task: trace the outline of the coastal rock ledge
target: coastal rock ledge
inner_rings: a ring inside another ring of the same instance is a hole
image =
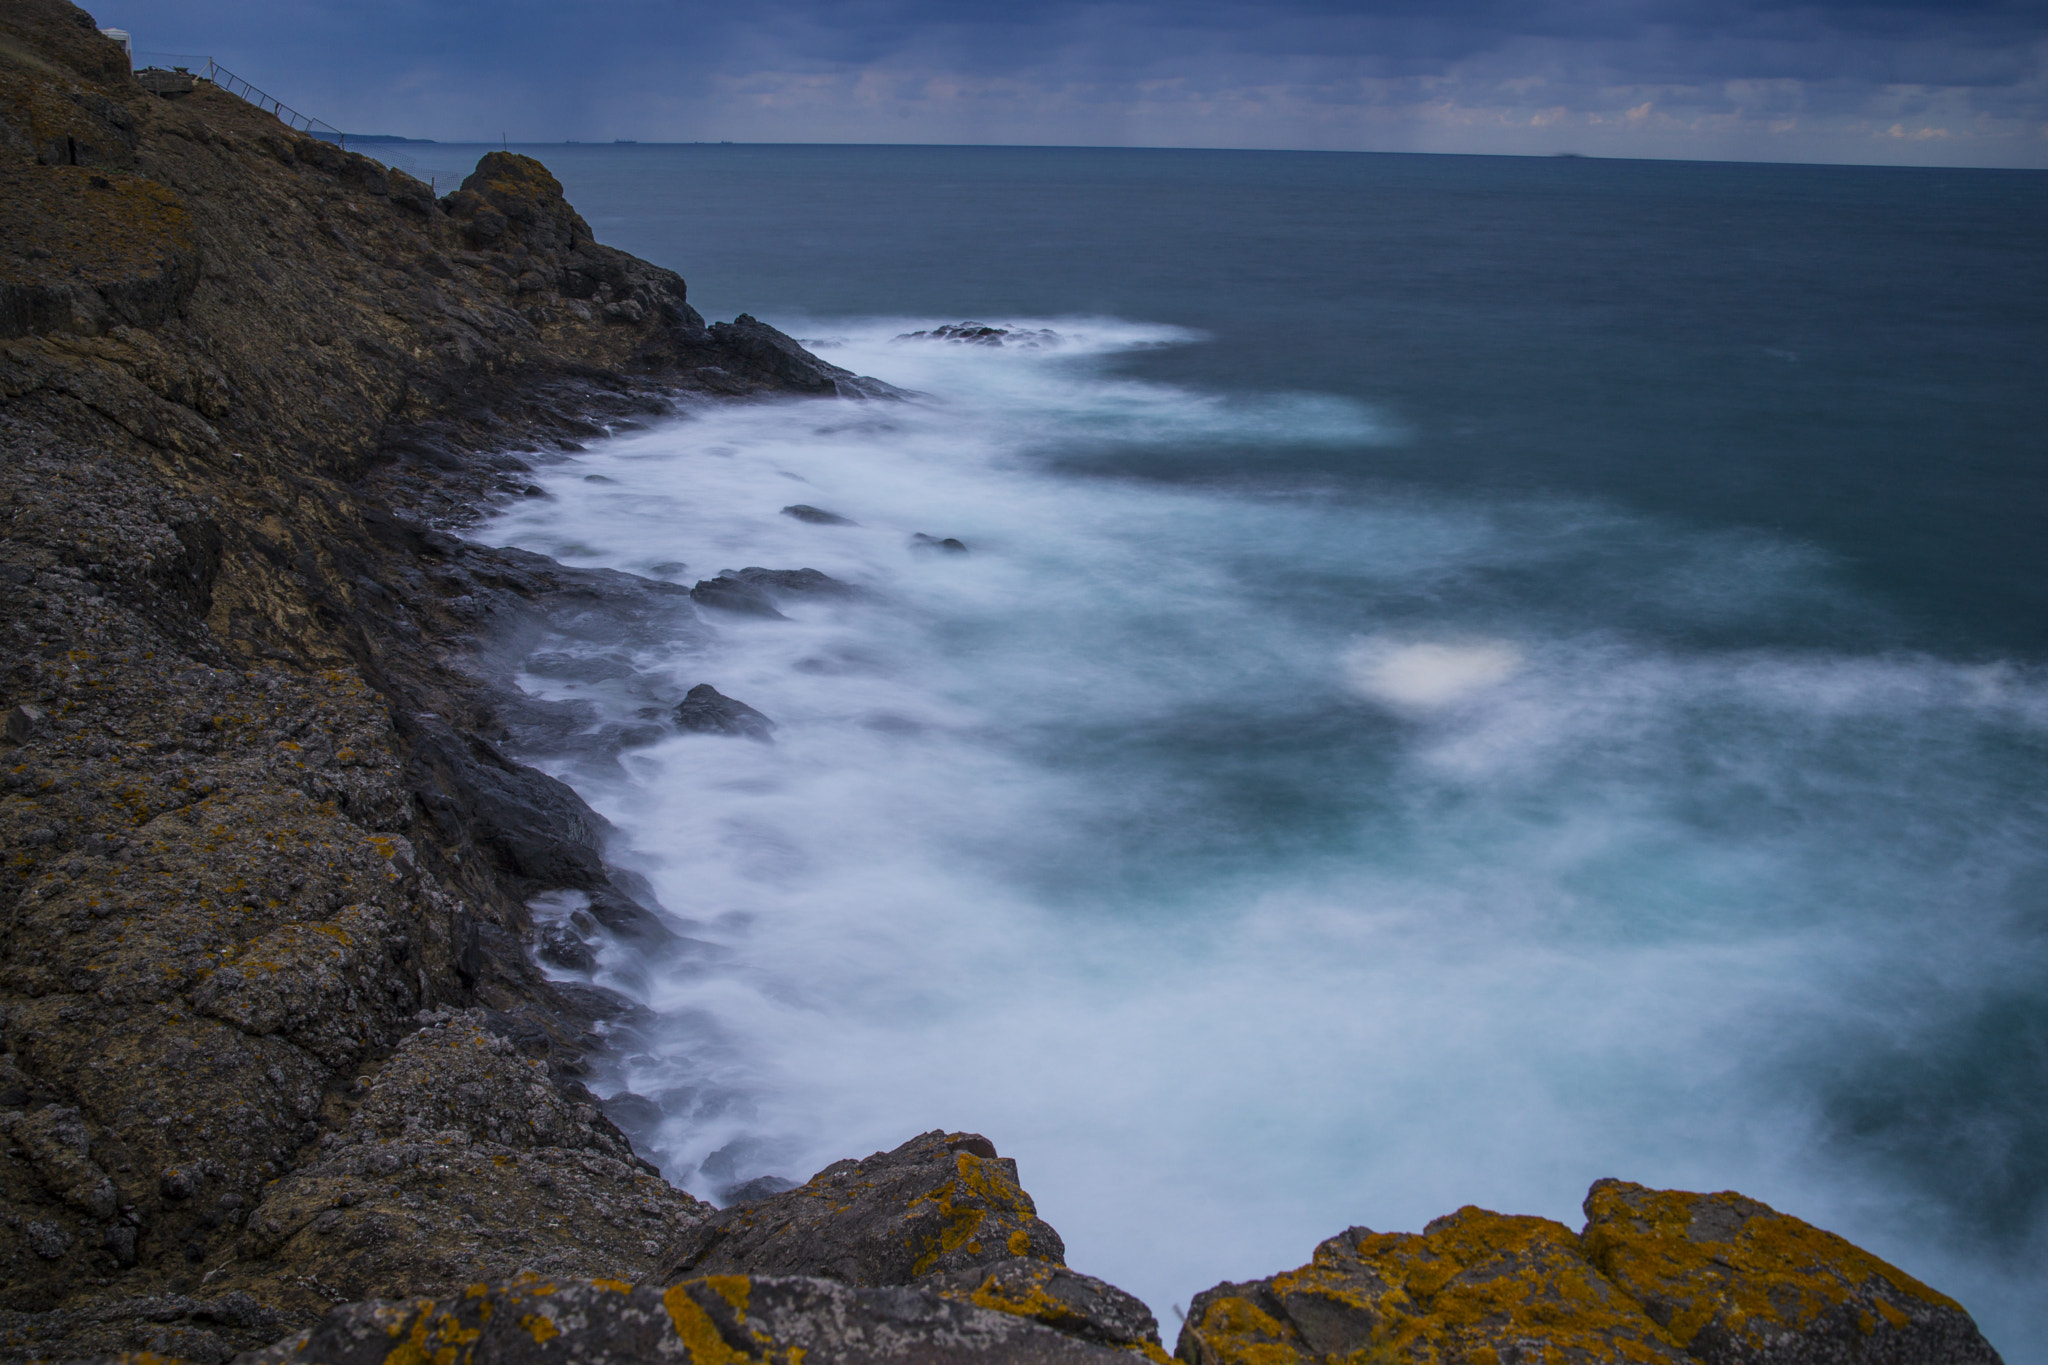
[[[987,1137],[936,1131],[790,1187],[763,1175],[707,1203],[673,1186],[631,1147],[632,1097],[594,1095],[610,1039],[632,1035],[633,1001],[536,964],[590,961],[588,936],[659,966],[705,949],[606,848],[611,827],[568,786],[508,754],[583,727],[582,713],[521,693],[509,667],[545,635],[656,623],[675,640],[707,638],[738,601],[847,591],[816,571],[742,568],[693,589],[479,544],[459,535],[593,439],[714,402],[875,403],[915,397],[830,365],[750,315],[707,324],[677,274],[598,243],[539,161],[494,152],[451,194],[297,131],[205,80],[139,85],[121,49],[69,0],[0,0],[0,1158],[0,1360],[419,1365],[666,1360],[695,1364],[1169,1359],[1146,1305],[1065,1262],[1065,1247]],[[1745,1365],[1972,1365],[1997,1359],[1960,1307],[1845,1242],[1734,1194],[1684,1195],[1603,1181],[1588,1199],[1585,1229],[1465,1209],[1415,1235],[1344,1231],[1301,1269],[1199,1295],[1177,1346],[1187,1365],[1287,1365],[1295,1360],[1490,1365],[1636,1360]],[[676,729],[767,735],[768,718],[706,686],[671,711]],[[537,923],[533,905],[580,903],[570,921]],[[845,518],[799,504],[789,515],[825,527]]]
[[[698,1365],[853,1365],[857,1362],[1106,1362],[1136,1354],[1167,1365],[1151,1314],[1128,1294],[1063,1266],[1061,1245],[985,1137],[936,1131],[861,1161],[839,1161],[799,1188],[692,1225],[659,1271],[639,1281],[521,1276],[443,1297],[353,1304],[236,1365],[527,1365],[675,1359]],[[1195,1298],[1175,1353],[1187,1365],[1589,1365],[1600,1362],[1730,1365],[1992,1365],[2000,1359],[1957,1304],[1846,1241],[1735,1193],[1696,1195],[1603,1179],[1587,1196],[1585,1229],[1466,1207],[1413,1235],[1352,1228],[1320,1245],[1309,1265],[1258,1281],[1221,1284]]]

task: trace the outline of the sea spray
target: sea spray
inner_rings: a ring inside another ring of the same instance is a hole
[[[1117,377],[1111,358],[1187,334],[1098,319],[1019,320],[1063,340],[1027,349],[896,339],[935,320],[843,321],[823,343],[833,361],[918,391],[912,403],[780,403],[703,409],[603,444],[541,477],[551,497],[510,508],[484,534],[570,560],[692,581],[751,566],[820,569],[856,593],[779,597],[780,619],[707,610],[711,641],[626,641],[623,669],[530,671],[527,688],[643,724],[702,682],[767,714],[774,742],[670,731],[626,751],[549,760],[620,828],[616,857],[644,872],[705,953],[657,971],[610,944],[595,977],[644,1001],[655,1021],[620,1035],[601,1088],[648,1097],[660,1117],[639,1136],[672,1178],[710,1196],[763,1174],[792,1178],[936,1125],[984,1130],[1012,1155],[1076,1263],[1168,1308],[1218,1279],[1272,1272],[1348,1223],[1407,1229],[1467,1202],[1567,1219],[1595,1176],[1746,1192],[1830,1226],[1940,1283],[2001,1290],[1982,1264],[1943,1263],[1939,1195],[1846,1142],[1843,1087],[1878,1058],[1926,1059],[1998,994],[2042,979],[2024,897],[2048,823],[2033,775],[2048,735],[2048,688],[2029,670],[1773,646],[1794,613],[1869,611],[1809,548],[1671,526],[1583,500],[1433,497],[1282,474],[1289,451],[1351,450],[1362,469],[1403,437],[1398,422],[1353,401],[1313,395],[1224,396]],[[1240,452],[1229,483],[1133,478],[1124,462],[1226,445]],[[851,524],[785,516],[798,503]]]

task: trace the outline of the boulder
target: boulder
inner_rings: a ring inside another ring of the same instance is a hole
[[[1389,1362],[1704,1362],[1721,1365],[1987,1365],[1999,1359],[1960,1307],[1843,1240],[1735,1194],[1703,1196],[1602,1180],[1587,1197],[1588,1226],[1581,1235],[1547,1218],[1505,1216],[1471,1206],[1431,1223],[1422,1234],[1381,1234],[1357,1226],[1321,1244],[1307,1266],[1259,1281],[1221,1284],[1194,1298],[1175,1351],[1189,1365],[1280,1365],[1352,1358]]]
[[[934,1131],[862,1160],[843,1160],[825,1168],[800,1187],[725,1210],[687,1231],[664,1257],[655,1282],[670,1283],[699,1275],[732,1273],[815,1276],[861,1286],[903,1285],[918,1279],[1022,1258],[1063,1266],[1064,1245],[1055,1230],[1038,1218],[1032,1199],[1020,1186],[1014,1162],[997,1156],[994,1146],[981,1135]]]
[[[770,740],[775,723],[756,709],[720,693],[707,682],[692,687],[677,708],[676,720],[679,727],[688,731],[742,736],[764,742]]]
[[[1794,1362],[1913,1362],[1917,1365],[1985,1365],[1999,1359],[1960,1305],[1845,1240],[1731,1191],[1709,1195],[1656,1190],[1612,1179],[1596,1182],[1583,1205],[1588,1219],[1583,1240],[1589,1259],[1695,1359],[1714,1365],[1790,1365]]]

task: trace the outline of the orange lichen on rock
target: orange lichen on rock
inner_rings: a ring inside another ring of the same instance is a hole
[[[1959,1306],[1848,1242],[1737,1195],[1654,1191],[1612,1180],[1596,1183],[1585,1202],[1589,1223],[1581,1235],[1549,1219],[1504,1216],[1470,1207],[1434,1222],[1420,1235],[1350,1230],[1320,1245],[1310,1265],[1260,1281],[1220,1285],[1195,1298],[1176,1352],[1192,1365],[1405,1362],[1438,1365],[1564,1365],[1569,1362],[1698,1360],[1710,1365],[1805,1365],[1810,1362],[1994,1365],[1998,1358]]]
[[[1470,1207],[1430,1225],[1424,1234],[1379,1234],[1357,1227],[1320,1245],[1311,1264],[1260,1283],[1221,1286],[1196,1299],[1178,1348],[1180,1356],[1199,1365],[1281,1365],[1302,1360],[1487,1361],[1511,1357],[1524,1365],[1601,1361],[1674,1362],[1685,1358],[1655,1322],[1592,1267],[1572,1230],[1544,1218],[1505,1216]]]
[[[1585,1247],[1593,1262],[1696,1358],[1716,1363],[1793,1358],[1793,1342],[1838,1342],[1842,1360],[1996,1360],[1960,1305],[1848,1241],[1734,1192],[1707,1194],[1656,1190],[1613,1179],[1594,1184],[1585,1201]]]

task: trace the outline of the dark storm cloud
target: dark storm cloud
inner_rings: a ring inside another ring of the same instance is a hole
[[[1896,118],[1922,119],[1893,138],[2004,140],[2038,161],[2047,113],[2048,10],[2015,0],[1787,3],[1782,0],[1381,1],[1080,0],[764,0],[744,7],[701,0],[447,2],[190,0],[169,13],[153,0],[110,0],[101,19],[136,30],[141,46],[213,51],[320,97],[356,121],[397,119],[448,136],[513,125],[527,137],[587,136],[627,119],[644,135],[937,140],[1210,140],[1239,145],[1361,145],[1394,137],[1400,109],[1412,140],[1459,127],[1472,146],[1573,126],[1619,137],[1623,111],[1642,135],[1732,138],[1766,114],[1801,137],[1828,119],[1842,136],[1884,136]]]

